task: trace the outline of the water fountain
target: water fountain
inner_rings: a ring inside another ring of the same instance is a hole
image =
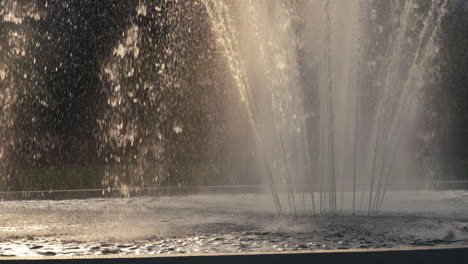
[[[0,223],[0,254],[7,256],[105,254],[155,254],[336,249],[440,245],[465,245],[468,240],[464,192],[407,191],[422,182],[429,182],[437,177],[441,162],[436,155],[440,141],[435,134],[433,95],[441,86],[444,19],[456,6],[449,0],[393,0],[389,1],[363,0],[274,0],[120,1],[101,3],[70,0],[20,2],[16,0],[2,0],[0,5],[0,185],[2,200],[15,192],[33,199],[0,202],[4,225]],[[156,196],[158,190],[179,189],[218,184],[225,190],[241,185],[266,186],[264,192],[212,195]],[[57,189],[75,189],[94,194],[84,199],[50,201]],[[107,199],[117,192],[122,199]],[[448,214],[458,217],[443,220]]]
[[[442,19],[447,11],[447,1],[433,1],[422,3],[416,1],[377,3],[362,1],[341,2],[326,0],[321,1],[300,1],[288,4],[280,1],[245,1],[240,4],[221,1],[205,1],[221,48],[224,52],[247,109],[261,148],[267,153],[275,153],[264,157],[267,168],[274,167],[276,175],[269,176],[270,186],[286,183],[289,193],[294,194],[293,188],[307,183],[320,185],[320,189],[298,190],[307,191],[319,193],[317,201],[312,202],[313,208],[317,204],[320,212],[328,211],[334,213],[344,210],[344,192],[351,192],[353,215],[358,207],[364,210],[363,199],[368,200],[368,213],[380,211],[388,182],[394,180],[417,180],[407,175],[422,175],[414,172],[423,164],[413,158],[418,150],[413,147],[418,134],[427,132],[417,129],[429,87],[438,85],[436,79],[438,68],[439,33]],[[355,196],[359,189],[362,194]],[[262,68],[260,73],[254,69]]]

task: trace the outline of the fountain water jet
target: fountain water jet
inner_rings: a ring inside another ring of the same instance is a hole
[[[0,235],[6,242],[0,245],[5,255],[163,254],[217,251],[223,252],[383,247],[450,244],[459,245],[468,242],[466,192],[400,192],[397,184],[431,177],[432,167],[426,167],[428,156],[435,152],[432,131],[422,124],[441,73],[440,55],[442,23],[453,0],[415,1],[261,0],[129,1],[33,0],[29,1],[5,0],[0,2],[0,155],[1,189],[34,189],[38,192],[0,192],[1,200],[17,199],[0,203]],[[258,186],[214,186],[197,188],[193,186],[218,184],[217,180],[242,175],[230,184],[248,184],[263,173],[273,196],[257,192]],[[98,167],[98,173],[73,174],[73,166]],[[385,215],[377,219],[345,215],[374,215],[381,211],[385,200]],[[86,187],[92,190],[56,190],[57,186]],[[286,214],[298,216],[294,219],[276,218]],[[48,175],[58,167],[59,175]]]
[[[363,195],[369,193],[367,215],[380,210],[389,183],[401,180],[410,181],[418,178],[409,176],[419,165],[406,162],[418,154],[412,147],[420,130],[417,124],[424,102],[425,87],[437,84],[425,81],[425,76],[437,72],[440,24],[447,11],[447,1],[433,1],[422,3],[418,1],[389,1],[385,2],[357,1],[342,2],[333,0],[299,1],[288,3],[280,1],[245,1],[235,2],[204,0],[212,25],[247,109],[260,151],[276,155],[264,155],[264,165],[268,171],[268,180],[272,189],[276,207],[280,201],[276,189],[284,182],[289,202],[294,201],[294,192],[304,191],[297,188],[305,182],[320,185],[320,213],[327,210],[335,215],[338,211],[337,186],[341,183],[341,209],[345,208],[344,201],[345,192],[352,190],[352,212],[356,211],[356,192],[359,188]],[[318,97],[318,102],[303,96],[311,93]],[[319,153],[319,161],[312,159],[308,153]],[[308,118],[306,112],[319,118]],[[354,126],[354,133],[349,132]]]
[[[95,93],[80,90],[81,85],[69,81],[61,82],[59,75],[69,73],[62,68],[61,56],[69,55],[66,48],[49,63],[44,55],[37,58],[40,65],[32,67],[28,73],[14,68],[32,58],[33,54],[52,50],[51,45],[38,49],[50,38],[64,44],[61,34],[26,29],[43,29],[52,24],[61,26],[58,31],[69,28],[66,20],[50,15],[46,3],[21,5],[14,1],[2,1],[2,18],[5,23],[14,24],[20,29],[15,36],[10,36],[10,48],[1,50],[7,58],[0,66],[2,108],[1,119],[8,125],[1,128],[0,160],[6,175],[14,163],[33,163],[40,167],[54,165],[48,158],[55,155],[59,166],[75,161],[72,152],[91,153],[88,141],[82,144],[76,138],[90,127],[99,152],[95,158],[106,165],[101,185],[109,187],[139,187],[163,184],[174,185],[191,184],[171,177],[189,162],[196,163],[209,156],[211,167],[214,154],[177,156],[185,151],[181,146],[190,145],[193,152],[221,147],[209,140],[196,142],[189,135],[196,123],[205,124],[209,118],[195,118],[221,109],[231,102],[211,100],[200,106],[192,103],[220,91],[215,88],[234,82],[244,104],[253,133],[264,172],[273,194],[275,206],[280,214],[288,210],[283,203],[288,203],[290,213],[297,214],[297,193],[302,193],[304,207],[334,214],[349,207],[356,211],[356,192],[361,191],[369,214],[379,211],[388,186],[401,179],[412,180],[418,176],[417,145],[418,135],[425,132],[419,125],[424,107],[426,88],[438,85],[430,76],[438,73],[441,22],[448,10],[449,1],[348,1],[344,3],[335,0],[297,1],[240,1],[236,2],[204,0],[189,4],[141,1],[118,7],[128,11],[128,19],[117,26],[109,36],[96,44],[103,53],[81,68],[98,67],[100,72],[90,77],[99,88]],[[47,135],[46,140],[12,135],[19,130],[23,131],[39,118],[42,125],[39,130]],[[73,112],[85,103],[73,100],[74,96],[100,103],[98,107],[87,107],[86,111],[97,111],[97,118]],[[72,1],[62,5],[50,2],[55,10],[88,9]],[[197,129],[209,137],[220,120],[214,120],[210,128]],[[25,101],[28,112],[16,111],[13,106]],[[24,91],[28,100],[17,100],[27,85],[37,88]],[[60,87],[70,85],[81,91],[68,93]],[[31,156],[22,160],[13,157],[15,152]],[[77,19],[75,26],[86,25],[86,21]],[[203,13],[195,20],[190,11]],[[71,30],[64,32],[67,40],[75,31]],[[344,198],[352,192],[352,205]],[[214,74],[211,84],[204,78]],[[189,38],[200,40],[194,44],[188,43]],[[183,108],[189,108],[197,114],[191,115]],[[225,72],[229,72],[230,80],[226,80]],[[313,192],[321,192],[316,200]],[[23,35],[32,38],[23,42]],[[202,73],[191,71],[203,68]],[[20,144],[25,150],[18,151]]]

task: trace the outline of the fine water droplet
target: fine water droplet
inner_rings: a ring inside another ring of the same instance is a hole
[[[183,130],[182,126],[177,125],[173,127],[173,129],[174,133],[179,134],[180,134],[184,131]]]

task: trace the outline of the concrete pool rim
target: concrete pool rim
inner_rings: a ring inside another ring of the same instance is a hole
[[[266,252],[214,253],[186,254],[142,255],[106,255],[72,256],[6,257],[0,257],[0,263],[13,263],[17,264],[28,263],[115,263],[129,264],[138,263],[144,264],[148,263],[221,263],[225,264],[234,263],[345,263],[395,263],[399,264],[406,263],[464,263],[460,261],[468,261],[468,246],[451,247],[447,246],[438,246],[436,247],[418,247],[367,249],[320,250],[302,251]]]

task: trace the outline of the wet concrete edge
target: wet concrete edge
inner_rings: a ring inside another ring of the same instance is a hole
[[[372,249],[333,250],[268,253],[225,253],[203,254],[159,255],[129,255],[121,256],[117,255],[99,256],[49,257],[32,257],[24,258],[6,257],[0,258],[0,263],[12,263],[16,264],[37,263],[45,264],[43,263],[85,264],[89,263],[118,264],[151,264],[155,263],[162,264],[168,264],[183,263],[192,264],[205,263],[209,264],[214,263],[230,264],[249,263],[338,263],[380,264],[385,263],[399,264],[408,263],[423,263],[427,264],[436,263],[468,263],[468,247],[425,247],[423,248]]]

